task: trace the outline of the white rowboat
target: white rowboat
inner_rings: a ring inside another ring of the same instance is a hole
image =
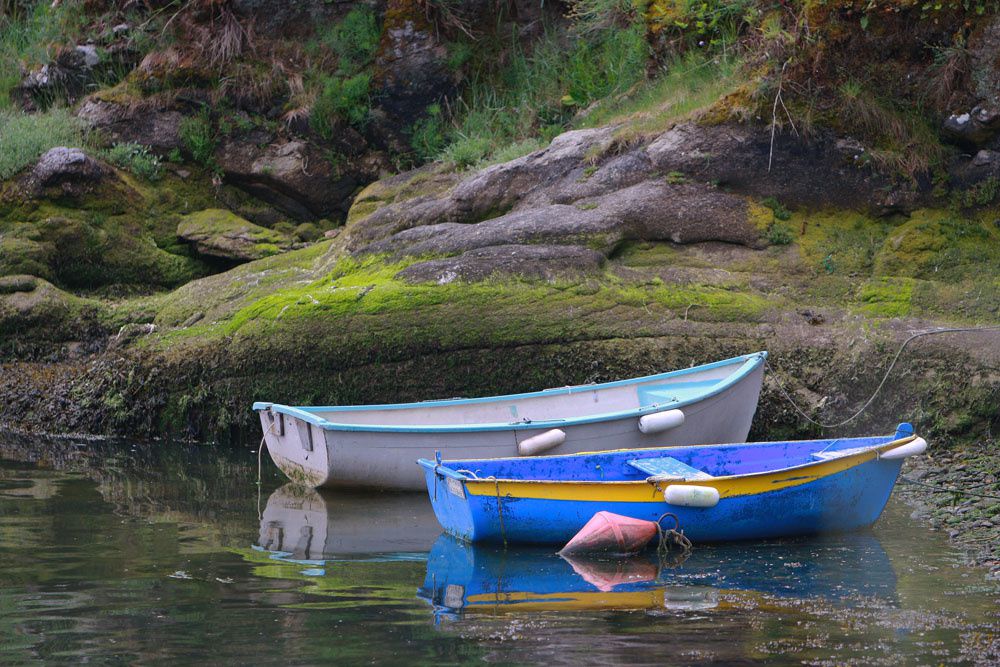
[[[259,413],[268,450],[276,465],[293,481],[314,486],[359,486],[415,490],[425,489],[423,473],[415,463],[417,458],[432,458],[436,450],[447,459],[474,459],[710,443],[745,442],[758,401],[766,355],[765,351],[700,366],[615,382],[555,388],[537,392],[482,398],[441,400],[402,404],[350,406],[296,407],[266,402],[255,403],[253,409]]]

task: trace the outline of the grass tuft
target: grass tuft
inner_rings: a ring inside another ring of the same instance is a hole
[[[0,180],[10,178],[34,162],[46,151],[56,146],[83,147],[87,145],[87,134],[82,123],[65,109],[55,108],[43,113],[30,114],[8,111],[0,111]]]

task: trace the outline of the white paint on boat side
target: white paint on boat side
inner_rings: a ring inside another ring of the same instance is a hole
[[[518,443],[518,452],[520,456],[534,456],[548,451],[562,444],[566,441],[566,433],[560,429],[551,429],[551,430],[538,434]]]
[[[660,412],[642,416],[638,421],[638,426],[640,431],[645,434],[653,434],[662,432],[681,425],[684,423],[685,417],[684,412],[679,409],[675,409],[662,412]]]
[[[718,490],[712,487],[692,485],[685,485],[671,484],[664,489],[664,499],[667,504],[686,507],[707,508],[713,507],[718,504],[720,497]]]
[[[268,449],[274,461],[285,474],[300,483],[326,487],[357,486],[426,491],[423,471],[416,463],[417,458],[432,458],[437,450],[446,459],[475,459],[519,456],[519,436],[534,437],[547,431],[489,430],[474,432],[386,432],[314,428],[313,452],[308,450],[307,431],[302,432],[293,424],[297,417],[286,415],[285,436],[277,436],[278,416],[265,409],[260,412]],[[636,416],[559,427],[565,434],[565,441],[552,447],[547,454],[563,454],[614,449],[661,447],[694,443],[729,443],[745,441],[755,411],[763,375],[763,364],[720,392],[684,406],[684,423],[660,433],[646,434],[638,429]],[[512,421],[511,403],[499,402],[504,409],[502,424]],[[467,415],[454,423],[471,423],[477,415]],[[520,415],[531,422],[522,402]],[[603,405],[609,396],[602,393],[598,404]],[[346,413],[326,414],[339,420]],[[275,429],[267,433],[272,417]],[[585,394],[584,404],[590,403],[591,397]]]
[[[923,453],[927,448],[927,442],[922,438],[919,437],[909,443],[892,449],[881,454],[879,458],[890,460],[896,460],[905,458]]]

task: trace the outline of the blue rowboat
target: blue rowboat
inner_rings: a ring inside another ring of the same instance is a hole
[[[667,513],[675,514],[686,535],[694,542],[756,539],[858,529],[872,524],[881,514],[894,486],[904,458],[925,451],[927,443],[914,435],[912,425],[903,423],[892,436],[783,442],[712,445],[617,451],[542,457],[447,461],[420,459],[435,515],[447,533],[469,542],[567,543],[599,510],[654,522]]]
[[[432,605],[437,618],[456,618],[465,614],[534,611],[576,611],[580,610],[664,608],[682,610],[722,606],[737,592],[760,598],[792,600],[822,599],[844,603],[875,599],[892,604],[898,602],[896,576],[889,558],[875,534],[862,532],[845,535],[774,540],[751,543],[714,545],[697,548],[676,567],[649,553],[613,559],[555,555],[550,547],[528,546],[506,549],[499,545],[463,543],[445,534],[438,538],[428,554],[425,578],[417,596]]]
[[[676,371],[606,383],[564,387],[523,394],[385,405],[298,407],[269,403],[255,403],[253,409],[259,412],[267,448],[275,464],[293,481],[314,486],[363,486],[393,489],[424,490],[424,479],[412,461],[440,450],[449,458],[475,458],[561,454],[598,450],[745,441],[759,399],[766,353],[760,352]]]

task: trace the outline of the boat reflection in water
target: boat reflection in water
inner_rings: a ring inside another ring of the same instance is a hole
[[[577,556],[561,557],[541,548],[505,549],[491,545],[469,545],[443,534],[435,543],[428,558],[426,578],[417,595],[434,606],[436,619],[456,619],[467,613],[497,613],[522,611],[660,609],[683,611],[723,608],[741,604],[748,597],[780,600],[821,599],[845,604],[874,598],[888,604],[896,603],[896,578],[888,557],[876,537],[868,532],[829,537],[696,547],[686,558],[662,563],[655,553],[624,558],[598,559]]]
[[[441,531],[427,499],[410,494],[318,490],[287,483],[271,494],[261,516],[258,549],[271,552],[273,558],[300,563],[320,564],[327,560],[348,557],[390,558],[394,559],[415,558],[422,560]]]

